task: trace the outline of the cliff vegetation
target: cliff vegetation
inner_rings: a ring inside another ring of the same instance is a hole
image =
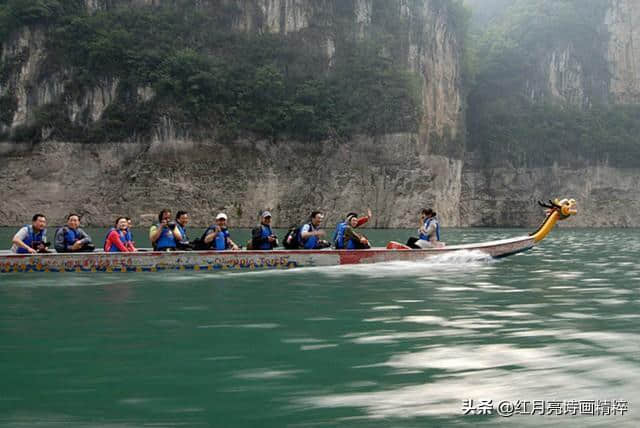
[[[604,25],[609,2],[598,0],[516,0],[505,9],[496,10],[493,19],[481,15],[487,26],[475,31],[472,39],[473,77],[469,95],[468,131],[470,135],[468,149],[480,153],[485,166],[511,164],[517,166],[542,166],[556,162],[577,166],[602,163],[623,167],[637,166],[640,159],[640,146],[636,143],[640,128],[640,106],[636,104],[616,104],[611,98],[608,84],[610,76],[607,54],[608,30]]]
[[[376,135],[404,131],[417,131],[420,114],[420,81],[384,47],[391,37],[383,26],[366,38],[357,38],[354,33],[338,28],[339,48],[329,64],[326,54],[309,41],[317,35],[313,27],[301,34],[245,33],[233,30],[234,18],[239,12],[233,2],[219,2],[214,13],[202,13],[196,0],[179,0],[158,6],[120,7],[116,4],[90,14],[79,0],[0,0],[0,40],[5,42],[25,25],[46,32],[47,56],[44,74],[64,76],[65,95],[40,106],[28,122],[3,137],[17,141],[39,141],[46,138],[68,141],[122,141],[148,138],[158,121],[169,120],[192,137],[211,136],[230,141],[245,131],[272,139],[294,138],[304,140],[321,140],[329,137],[346,138],[355,134]],[[71,100],[105,82],[118,82],[115,98],[98,120],[72,120]],[[15,95],[7,91],[0,99],[0,124],[9,125],[16,107]],[[3,62],[0,71],[0,89],[21,65],[26,53]]]

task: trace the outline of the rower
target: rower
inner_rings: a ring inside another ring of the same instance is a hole
[[[12,240],[13,245],[11,249],[14,253],[23,254],[43,252],[47,252],[46,225],[46,217],[42,214],[35,214],[32,218],[32,224],[23,226],[14,236]]]
[[[67,216],[67,225],[56,230],[54,241],[55,248],[57,252],[93,252],[95,248],[89,235],[80,228],[80,218],[78,214],[72,213]]]

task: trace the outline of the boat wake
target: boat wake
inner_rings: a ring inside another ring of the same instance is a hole
[[[338,276],[347,275],[357,275],[377,278],[390,277],[423,276],[426,274],[439,273],[458,273],[484,267],[497,261],[487,254],[480,251],[461,251],[431,257],[422,261],[396,261],[383,263],[352,265],[346,265],[336,266],[326,269],[326,274]]]
[[[247,272],[230,272],[225,274],[229,276],[282,275],[322,275],[332,277],[339,277],[351,275],[371,277],[373,278],[419,276],[435,273],[460,273],[485,267],[498,261],[487,254],[476,250],[463,250],[430,257],[422,261],[396,261],[365,264],[358,264],[314,267],[286,270],[267,270]]]

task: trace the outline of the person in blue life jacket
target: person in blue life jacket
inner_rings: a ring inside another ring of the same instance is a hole
[[[204,244],[204,248],[221,251],[226,250],[239,250],[239,246],[231,239],[229,230],[227,224],[228,216],[224,213],[219,213],[215,220],[216,224],[209,227],[204,233],[201,240]]]
[[[407,246],[416,249],[435,248],[444,246],[440,239],[440,226],[436,216],[438,215],[430,208],[426,209],[422,209],[420,217],[420,226],[418,230],[419,238],[411,237],[407,242]]]
[[[159,214],[158,219],[158,224],[152,225],[149,231],[149,238],[155,251],[176,251],[177,243],[181,240],[182,236],[179,231],[175,222],[171,221],[171,211],[167,209],[163,209]]]
[[[272,217],[270,211],[264,211],[260,216],[260,224],[252,230],[251,237],[251,249],[256,250],[271,250],[278,246],[278,240],[276,235],[272,232],[271,225]]]
[[[357,218],[356,228],[368,222],[372,218],[372,214],[371,209],[367,209],[367,216],[359,218],[357,212],[351,212],[347,214],[344,221],[338,223],[334,232],[333,236],[332,241],[334,248],[339,249],[344,249],[344,232],[346,228],[350,223],[350,218],[353,217]]]
[[[319,211],[313,211],[309,218],[309,222],[305,224],[300,228],[299,235],[299,240],[300,246],[304,249],[320,249],[329,247],[330,245],[327,241],[320,239],[325,236],[325,231],[320,229],[320,225],[324,219],[323,213]]]
[[[110,228],[105,238],[103,249],[106,252],[133,252],[137,251],[131,242],[126,241],[127,230],[129,224],[126,217],[118,217],[114,223],[114,227]]]
[[[33,254],[41,252],[47,252],[46,221],[46,217],[42,214],[35,214],[32,218],[32,224],[23,226],[14,236],[12,240],[12,246],[11,250],[15,253],[22,254]]]
[[[68,215],[66,225],[56,230],[54,241],[54,246],[57,252],[93,252],[95,249],[90,236],[80,227],[80,215],[73,213]]]
[[[189,221],[189,214],[185,211],[178,211],[176,215],[175,222],[176,226],[175,227],[174,234],[176,229],[178,233],[176,237],[176,248],[182,250],[189,250],[193,249],[188,236],[186,227]]]
[[[346,217],[344,221],[338,223],[334,232],[333,239],[333,244],[336,249],[345,249],[344,242],[344,232],[351,218],[357,217],[357,213],[353,212],[349,212]]]
[[[127,223],[127,229],[125,235],[125,237],[126,245],[131,247],[135,249],[135,242],[133,238],[132,230],[133,226],[132,220],[130,217],[126,217]]]
[[[347,216],[347,222],[348,222],[344,229],[343,238],[344,249],[351,250],[366,249],[370,249],[370,243],[368,239],[362,234],[355,231],[358,226],[358,220],[357,216]]]

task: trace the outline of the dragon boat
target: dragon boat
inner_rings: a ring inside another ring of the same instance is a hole
[[[113,253],[98,251],[91,253],[0,254],[0,273],[31,272],[140,272],[185,271],[246,270],[259,269],[285,269],[306,267],[376,263],[398,261],[422,261],[434,256],[464,251],[479,251],[493,258],[502,258],[531,249],[545,238],[559,220],[564,220],[577,213],[576,204],[573,199],[554,200],[547,203],[538,202],[541,206],[547,209],[545,219],[537,230],[529,235],[481,243],[447,246],[425,249],[413,249],[392,241],[384,248],[373,248],[365,250],[343,250],[325,249],[321,250],[225,251],[196,251]]]

